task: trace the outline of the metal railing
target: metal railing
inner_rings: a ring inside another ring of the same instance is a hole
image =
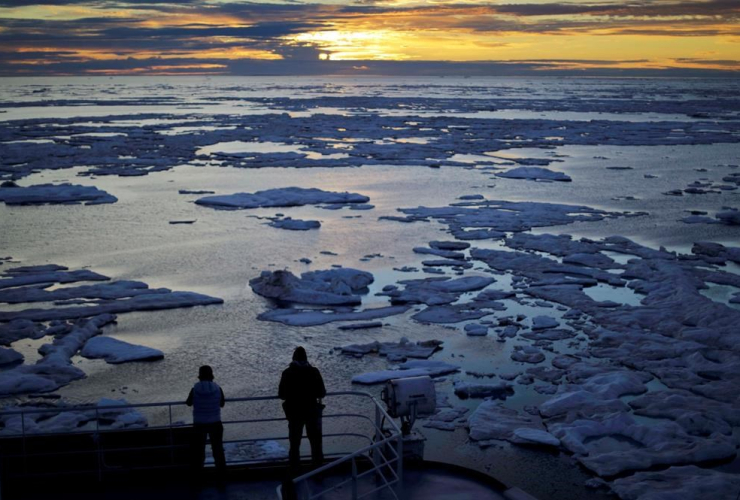
[[[0,419],[5,425],[5,432],[0,437],[0,445],[7,439],[21,440],[16,450],[3,452],[2,459],[14,463],[17,475],[25,478],[43,476],[44,471],[32,466],[32,462],[40,460],[64,461],[66,457],[84,457],[87,468],[76,470],[65,470],[67,474],[95,474],[101,482],[106,473],[117,469],[116,465],[110,463],[109,457],[128,453],[143,454],[160,453],[166,457],[156,464],[128,464],[128,469],[176,468],[189,465],[181,459],[188,451],[190,443],[177,438],[179,432],[192,426],[187,421],[191,411],[182,401],[157,403],[14,409],[0,411]],[[320,498],[348,487],[354,500],[385,490],[394,498],[400,498],[403,478],[403,442],[401,430],[371,394],[359,390],[327,393],[329,399],[348,397],[369,402],[374,409],[374,418],[362,413],[352,411],[324,414],[323,421],[360,420],[369,423],[371,431],[367,433],[357,432],[357,425],[351,425],[323,435],[324,440],[341,440],[343,446],[348,438],[359,439],[364,445],[352,450],[329,451],[326,456],[334,460],[310,472],[293,479],[293,485],[299,498],[308,500]],[[253,436],[258,433],[274,432],[275,423],[287,421],[283,416],[264,416],[264,408],[256,408],[259,418],[243,418],[244,410],[237,418],[223,419],[225,447],[274,441],[288,441],[288,436],[284,434]],[[130,428],[114,428],[101,422],[114,422],[116,416],[133,411],[153,411],[153,422]],[[142,446],[106,442],[106,437],[124,435],[129,431],[159,431],[163,436]],[[89,435],[85,449],[39,449],[38,440]],[[280,400],[275,395],[227,399],[223,414],[235,413],[234,408],[239,405],[259,406],[260,402],[268,403]],[[52,423],[57,419],[79,419],[80,427],[76,431],[41,432],[38,423]],[[335,474],[349,465],[351,472],[349,478],[324,489],[314,484],[317,476]],[[266,459],[230,458],[227,451],[227,465],[237,465],[285,461],[288,456]],[[375,483],[368,490],[366,478],[374,477]],[[187,419],[182,421],[175,418],[178,413]],[[234,438],[227,439],[228,434],[235,434]],[[12,435],[11,426],[17,432]]]
[[[363,394],[372,399],[375,405],[375,420],[374,424],[375,434],[372,444],[338,459],[317,469],[293,479],[293,486],[300,500],[311,500],[323,497],[331,492],[338,491],[349,485],[352,500],[357,500],[385,490],[396,500],[403,498],[403,439],[401,430],[373,397],[366,393],[356,392],[351,394]],[[332,486],[317,491],[311,492],[311,480],[323,474],[328,473],[348,463],[351,467],[350,477]],[[361,479],[374,475],[375,485],[360,491]],[[383,423],[386,419],[394,428],[387,437],[384,433]],[[359,473],[358,460],[362,458],[363,462],[373,464],[365,470]]]

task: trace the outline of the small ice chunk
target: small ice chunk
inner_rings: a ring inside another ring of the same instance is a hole
[[[537,316],[532,319],[532,329],[535,330],[554,328],[560,324],[556,319],[549,316]]]
[[[454,383],[454,391],[457,396],[463,399],[470,398],[486,398],[490,397],[500,399],[504,399],[514,393],[513,387],[506,382],[500,382],[492,384],[482,384],[459,381]]]
[[[545,360],[545,356],[540,350],[535,347],[531,346],[515,346],[513,351],[510,356],[512,360],[521,362],[530,363],[534,364],[539,363]]]
[[[300,231],[304,231],[312,229],[316,229],[321,227],[321,223],[316,220],[309,220],[293,219],[290,217],[286,217],[286,218],[274,220],[267,224],[272,227],[289,230]]]
[[[485,325],[471,323],[466,325],[465,325],[464,329],[468,336],[486,336],[488,333],[488,327]]]
[[[560,446],[560,440],[548,432],[542,430],[530,428],[518,428],[513,431],[513,436],[512,441],[524,444],[539,444],[547,446],[552,446],[556,447]]]
[[[12,349],[8,348],[0,347],[0,366],[20,362],[24,359],[23,355]]]

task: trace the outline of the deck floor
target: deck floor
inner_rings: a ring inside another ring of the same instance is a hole
[[[225,481],[219,483],[209,476],[204,479],[196,480],[184,471],[181,476],[169,477],[157,482],[156,477],[145,481],[105,483],[101,485],[81,484],[77,487],[67,482],[51,491],[45,487],[40,491],[31,484],[26,492],[21,488],[15,488],[13,492],[4,492],[2,500],[167,500],[171,499],[186,500],[276,500],[281,474],[262,474],[254,470],[246,474],[231,470]],[[504,500],[504,495],[493,484],[441,466],[424,464],[423,467],[408,468],[404,472],[404,489],[401,500]],[[346,480],[349,476],[330,475],[319,478],[311,486],[312,492],[317,492]],[[325,500],[351,499],[351,486],[347,484],[321,498]],[[357,483],[360,495],[375,488],[375,481],[369,477]],[[395,498],[385,490],[363,497],[369,500],[385,500]]]

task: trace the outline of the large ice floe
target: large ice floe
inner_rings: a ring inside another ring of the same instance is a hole
[[[104,326],[116,320],[115,313],[177,308],[223,303],[221,299],[191,292],[174,292],[168,289],[149,289],[145,283],[130,281],[112,281],[106,276],[87,270],[69,271],[66,267],[55,265],[12,267],[4,272],[0,281],[0,302],[15,304],[36,303],[47,304],[42,308],[18,309],[0,312],[0,344],[9,346],[14,342],[27,338],[40,339],[49,336],[52,340],[38,348],[42,356],[35,364],[16,364],[0,373],[0,395],[23,394],[53,391],[75,380],[85,377],[85,373],[72,364],[72,357],[82,350],[83,355],[93,358],[104,358],[111,364],[144,359],[160,359],[163,355],[160,351],[107,338],[93,339],[101,334]],[[90,281],[106,281],[95,285],[63,286],[56,285]],[[12,350],[5,350],[4,357],[12,362],[21,361]]]
[[[64,182],[64,184],[44,184],[25,187],[0,185],[0,200],[10,205],[68,204],[81,203],[87,205],[93,205],[115,203],[117,198],[93,186],[72,185]]]
[[[228,195],[206,196],[196,200],[196,204],[219,209],[246,209],[264,207],[285,207],[326,204],[334,205],[355,204],[363,204],[369,201],[369,197],[355,193],[340,192],[331,192],[313,188],[288,187],[272,189],[253,193],[239,193]]]
[[[80,353],[84,357],[93,359],[102,358],[108,363],[115,364],[133,361],[152,361],[165,358],[163,352],[159,350],[144,346],[132,344],[109,337],[103,337],[99,336],[92,338],[86,342]]]
[[[504,178],[515,179],[544,180],[553,181],[569,182],[573,180],[567,175],[561,172],[554,171],[540,167],[519,167],[502,172],[497,172],[496,176]]]
[[[343,354],[351,355],[357,357],[361,357],[368,354],[375,353],[387,357],[389,361],[404,361],[408,358],[416,358],[427,359],[435,352],[441,348],[442,341],[434,340],[412,342],[404,337],[398,342],[380,342],[376,341],[366,344],[354,344],[343,346],[339,348]]]
[[[642,213],[622,212],[610,212],[583,206],[548,203],[524,202],[514,202],[498,200],[476,200],[458,202],[446,207],[424,207],[399,209],[405,216],[385,216],[384,219],[404,222],[425,221],[436,219],[448,224],[452,235],[461,240],[496,239],[504,238],[506,232],[523,232],[533,228],[569,224],[581,221],[596,221],[614,217],[643,215]]]
[[[395,369],[364,373],[352,377],[352,383],[363,384],[376,384],[383,383],[389,380],[394,379],[423,376],[438,377],[447,374],[454,373],[460,370],[460,366],[447,363],[440,361],[415,359],[417,360],[409,360],[402,363]]]
[[[255,293],[268,298],[289,302],[318,305],[355,305],[361,302],[360,293],[366,290],[369,285],[374,281],[373,275],[367,272],[349,268],[342,268],[322,271],[315,271],[303,273],[300,278],[287,271],[265,271],[258,277],[250,280],[249,284]]]

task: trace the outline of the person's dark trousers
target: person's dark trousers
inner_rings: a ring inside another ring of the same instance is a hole
[[[314,414],[299,414],[288,420],[289,428],[289,440],[290,444],[289,457],[290,464],[292,468],[297,468],[300,463],[300,447],[304,426],[311,446],[312,458],[314,465],[318,465],[323,463],[322,432],[320,415]]]
[[[194,424],[193,457],[193,464],[195,469],[202,469],[205,459],[205,455],[206,437],[210,438],[213,455],[217,471],[221,473],[225,472],[225,457],[223,445],[223,426],[221,422],[201,424]]]

